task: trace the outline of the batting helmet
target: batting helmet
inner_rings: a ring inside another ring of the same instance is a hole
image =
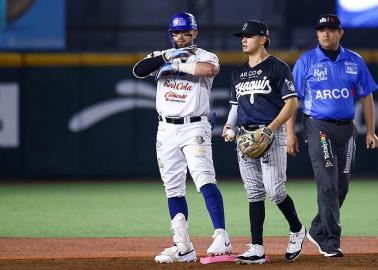
[[[180,12],[172,16],[169,27],[169,32],[176,31],[186,31],[197,30],[197,25],[195,17],[192,14],[184,12]]]

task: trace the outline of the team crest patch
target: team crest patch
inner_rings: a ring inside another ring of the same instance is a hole
[[[201,136],[196,136],[195,138],[195,142],[200,145],[204,143],[205,141],[203,137]]]
[[[313,76],[318,80],[316,81],[321,81],[329,79],[328,78],[328,74],[327,67],[322,65],[318,65],[318,66],[314,68],[314,71]]]
[[[295,88],[293,82],[287,79],[285,79],[285,82],[289,91],[294,92],[295,92]]]
[[[356,65],[355,63],[346,61],[344,64],[345,64],[345,72],[348,74],[357,75],[358,71],[357,63]]]

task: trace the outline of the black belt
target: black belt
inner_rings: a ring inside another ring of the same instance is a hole
[[[332,123],[338,125],[348,125],[353,123],[353,120],[344,120],[328,119],[317,119],[311,116],[304,114],[302,115],[306,118],[308,118],[313,119],[326,122]]]
[[[185,122],[185,118],[183,117],[164,117],[166,123],[177,124],[184,124]],[[189,119],[189,123],[197,122],[201,121],[201,116],[196,116],[194,117],[190,117]],[[159,115],[158,117],[159,121],[163,121],[163,117]]]
[[[267,125],[260,125],[254,124],[256,125],[245,125],[239,126],[245,130],[249,131],[253,131],[258,129],[262,127],[264,127]]]

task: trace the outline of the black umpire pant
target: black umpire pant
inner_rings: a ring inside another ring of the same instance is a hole
[[[331,122],[305,117],[303,122],[305,142],[307,143],[308,152],[311,162],[317,186],[317,194],[318,212],[311,224],[309,232],[311,236],[320,246],[323,251],[330,252],[334,251],[340,247],[341,228],[340,221],[340,209],[345,199],[349,187],[349,183],[351,179],[355,152],[355,128],[352,121],[338,122]]]

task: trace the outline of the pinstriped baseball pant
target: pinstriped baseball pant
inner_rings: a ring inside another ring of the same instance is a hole
[[[263,201],[267,195],[276,204],[278,204],[286,198],[287,194],[285,186],[286,178],[287,156],[287,139],[286,128],[283,124],[275,133],[275,138],[269,150],[259,159],[252,159],[247,157],[241,153],[238,147],[237,148],[238,162],[241,175],[247,195],[248,201],[251,202]]]

